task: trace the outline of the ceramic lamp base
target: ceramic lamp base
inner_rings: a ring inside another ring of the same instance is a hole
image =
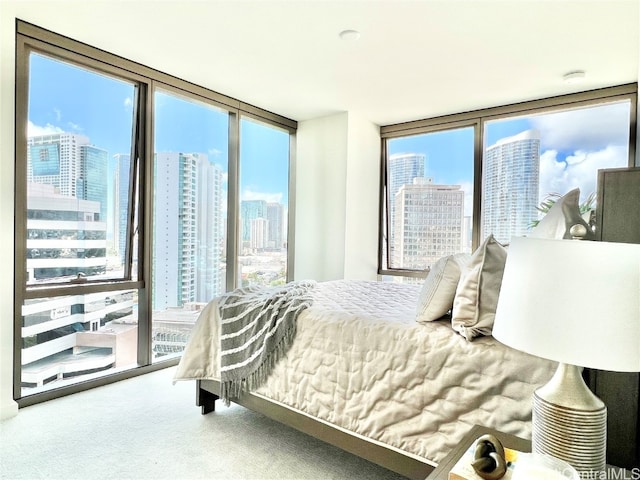
[[[606,406],[588,389],[581,376],[580,369],[571,365],[560,364],[556,373],[550,382],[536,391],[533,397],[532,448],[533,452],[552,456],[565,461],[574,467],[580,474],[582,478],[600,478],[598,474],[606,469]]]

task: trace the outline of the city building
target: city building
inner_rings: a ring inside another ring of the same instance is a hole
[[[538,218],[537,206],[539,201],[540,147],[540,133],[532,129],[500,140],[486,149],[484,159],[482,201],[482,239],[492,233],[499,242],[508,243],[512,236],[526,235],[530,230],[532,222]]]
[[[284,243],[283,239],[286,238],[284,231],[284,206],[279,203],[267,203],[268,237],[267,246],[269,249],[280,250],[284,247]]]
[[[56,133],[47,135],[32,136],[28,137],[28,160],[27,179],[28,183],[40,183],[54,186],[59,194],[72,197],[79,197],[78,187],[83,169],[81,165],[81,146],[90,144],[89,138],[83,135],[68,133]]]
[[[395,196],[396,214],[394,221],[393,265],[397,268],[418,269],[426,269],[443,256],[454,254],[463,251],[464,218],[464,192],[459,185],[440,185],[432,183],[432,179],[424,178],[416,178],[412,184],[402,185]]]
[[[21,360],[23,388],[38,388],[51,381],[62,381],[70,377],[110,368],[118,368],[135,364],[137,352],[137,321],[123,321],[131,312],[136,303],[135,292],[101,292],[89,294],[60,296],[26,303],[22,308],[23,319]],[[99,202],[79,199],[60,194],[57,186],[30,182],[28,190],[27,253],[27,282],[32,284],[55,281],[60,278],[84,275],[88,278],[107,274],[106,239],[106,223],[100,220],[101,206]]]
[[[252,230],[251,226],[252,220],[259,219],[267,219],[267,202],[263,200],[241,200],[241,230],[242,250],[251,249],[253,244],[255,244],[259,241],[253,241],[252,243],[251,236]]]
[[[389,217],[392,225],[394,223],[395,201],[395,196],[403,185],[412,184],[414,178],[421,178],[425,176],[425,171],[426,155],[417,153],[398,153],[390,156],[388,164],[388,180],[387,184],[389,189],[388,196],[390,203],[390,212]]]
[[[89,278],[96,276],[103,276],[107,273],[106,238],[106,223],[100,220],[101,205],[96,201],[82,200],[58,193],[54,185],[28,183],[27,257],[27,283],[31,284],[55,281],[59,278],[83,275]]]
[[[187,343],[197,319],[206,303],[187,303],[181,307],[171,308],[158,312],[154,312],[153,322],[152,349],[155,358],[181,354]]]
[[[197,215],[196,260],[197,264],[195,302],[207,302],[226,291],[226,264],[225,235],[223,230],[225,226],[223,211],[223,178],[222,169],[218,166],[209,162],[205,156],[198,155],[199,160],[197,164],[196,215]]]
[[[396,195],[403,185],[413,184],[413,178],[421,178],[425,176],[425,169],[426,155],[415,153],[400,153],[389,156],[387,173],[389,178],[387,182],[388,188],[387,197],[389,202],[388,207],[388,218],[391,226],[396,225]],[[394,251],[396,243],[394,240],[395,232],[395,228],[390,228],[389,249],[391,264],[395,269],[400,267],[393,262],[396,257]]]
[[[80,145],[80,175],[78,181],[78,188],[77,197],[83,199],[98,202],[100,206],[99,219],[104,222],[107,222],[108,195],[108,152],[105,150],[92,145]]]
[[[268,220],[265,218],[255,218],[250,221],[250,246],[251,250],[256,251],[264,251],[267,247],[268,242],[269,224]]]
[[[153,290],[153,311],[157,312],[195,302],[206,302],[225,291],[225,277],[223,241],[224,237],[222,216],[223,212],[222,203],[223,199],[222,172],[219,167],[209,162],[207,155],[198,153],[159,152],[155,157],[154,239]]]
[[[114,155],[115,162],[114,175],[113,214],[112,218],[113,224],[114,246],[122,264],[125,260],[127,231],[128,225],[130,194],[131,163],[129,154],[118,154]]]

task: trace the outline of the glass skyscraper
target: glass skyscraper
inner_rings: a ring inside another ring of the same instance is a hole
[[[89,138],[85,136],[71,133],[57,133],[48,135],[32,136],[28,138],[28,182],[53,185],[59,194],[78,198],[77,186],[82,183],[82,177],[83,173],[81,147],[90,144]]]
[[[394,241],[396,220],[396,195],[403,185],[409,185],[413,183],[413,179],[425,177],[425,169],[426,155],[418,153],[399,153],[389,156],[387,171],[388,179],[387,183],[388,189],[387,196],[389,204],[388,207],[389,230],[390,234],[389,242],[390,258],[392,262],[396,257],[394,253],[396,242]],[[391,265],[397,268],[396,264]]]
[[[268,236],[268,248],[276,250],[281,250],[284,246],[283,238],[285,238],[284,231],[284,206],[279,203],[267,203]]]
[[[267,202],[263,200],[243,200],[241,203],[241,236],[243,244],[243,247],[249,247],[251,243],[252,221],[256,219],[267,219]]]
[[[78,197],[87,200],[95,201],[100,203],[100,220],[106,222],[107,218],[108,197],[107,190],[108,156],[108,152],[104,150],[91,145],[82,145],[80,148],[80,176],[79,181],[82,187],[78,189]]]
[[[409,185],[413,183],[413,178],[425,177],[425,169],[426,155],[415,153],[401,153],[389,156],[388,175],[388,186],[389,190],[388,195],[390,203],[390,208],[389,217],[392,225],[394,224],[395,204],[395,196],[403,185]]]
[[[115,161],[114,178],[114,212],[113,219],[114,225],[113,229],[114,235],[114,243],[121,261],[124,261],[124,257],[126,250],[126,246],[128,219],[129,209],[128,210],[130,186],[129,184],[131,164],[129,154],[116,154],[114,157]]]
[[[540,149],[540,133],[536,130],[527,130],[514,136],[503,138],[486,149],[484,160],[482,206],[482,239],[491,234],[501,243],[509,243],[512,236],[520,236],[528,234],[532,223],[538,216],[537,206],[539,201]]]

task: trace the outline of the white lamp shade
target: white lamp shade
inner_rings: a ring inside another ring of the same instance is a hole
[[[510,244],[495,317],[493,336],[504,344],[527,353],[563,363],[596,369],[626,372],[640,371],[640,245],[631,244],[573,240],[555,240],[515,237]]]

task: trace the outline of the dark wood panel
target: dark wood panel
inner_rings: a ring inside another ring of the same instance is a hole
[[[640,467],[640,374],[613,372],[595,370],[588,373],[590,386],[596,395],[604,401],[608,408],[607,427],[607,463],[629,468]],[[596,236],[599,240],[611,242],[640,243],[640,168],[600,169],[598,179],[598,194],[596,218],[597,225]]]
[[[620,169],[605,169],[599,171],[597,208],[596,212],[597,224],[596,236],[601,240],[611,242],[640,243],[640,168],[622,168]]]

